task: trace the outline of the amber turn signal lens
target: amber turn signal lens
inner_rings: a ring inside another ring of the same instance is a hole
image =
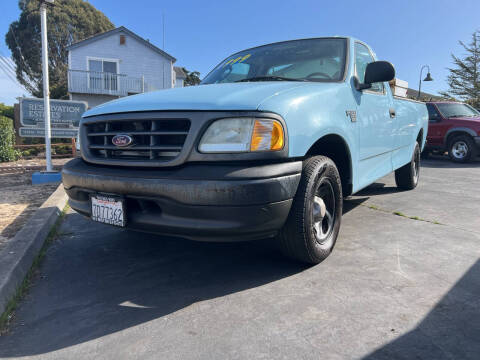
[[[255,122],[251,140],[251,144],[250,151],[273,151],[282,149],[284,145],[284,132],[281,123],[275,120],[260,119],[256,119]]]

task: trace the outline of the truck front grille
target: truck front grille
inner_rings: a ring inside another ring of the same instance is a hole
[[[181,152],[190,129],[190,120],[177,118],[171,119],[124,119],[99,121],[85,125],[87,144],[90,153],[94,158],[106,160],[110,159],[114,160],[118,160],[166,162],[175,159]],[[124,147],[119,147],[113,144],[112,139],[118,135],[127,135],[133,139],[131,145]]]

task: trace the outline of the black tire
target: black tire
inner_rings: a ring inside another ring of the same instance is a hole
[[[335,244],[340,228],[343,204],[342,187],[340,178],[337,168],[332,160],[323,156],[313,156],[304,161],[302,175],[286,224],[279,234],[280,244],[285,255],[299,261],[311,264],[317,264],[324,260],[331,252]]]
[[[395,180],[397,187],[403,190],[411,190],[415,188],[418,183],[420,171],[420,145],[416,142],[411,161],[405,165],[395,171]]]
[[[453,137],[449,142],[448,147],[448,152],[450,159],[454,162],[460,163],[464,163],[468,162],[472,160],[476,157],[476,151],[475,144],[473,140],[470,136],[465,134],[466,135],[461,135]]]

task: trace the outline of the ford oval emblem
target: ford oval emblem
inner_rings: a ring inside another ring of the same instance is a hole
[[[112,138],[112,142],[115,146],[120,147],[125,147],[130,145],[133,143],[133,139],[131,136],[124,134],[121,134],[117,135]]]

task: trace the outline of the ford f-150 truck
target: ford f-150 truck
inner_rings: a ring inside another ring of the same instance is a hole
[[[390,62],[376,60],[373,52],[365,43],[348,37],[329,37],[278,42],[241,51],[225,59],[207,75],[199,86],[172,89],[126,97],[101,105],[86,112],[80,126],[81,158],[70,161],[62,170],[63,182],[72,208],[96,221],[142,231],[208,241],[232,241],[276,237],[287,255],[304,262],[317,263],[329,256],[337,239],[342,215],[343,198],[358,191],[394,170],[399,189],[414,189],[418,183],[420,154],[427,134],[428,116],[425,104],[394,97],[388,84],[396,74]]]
[[[462,163],[474,160],[479,153],[480,147],[480,113],[475,109],[467,104],[455,102],[440,101],[427,103],[427,107],[429,115],[429,128],[426,146],[424,153],[426,154],[437,151],[443,152],[448,151],[451,161]]]

